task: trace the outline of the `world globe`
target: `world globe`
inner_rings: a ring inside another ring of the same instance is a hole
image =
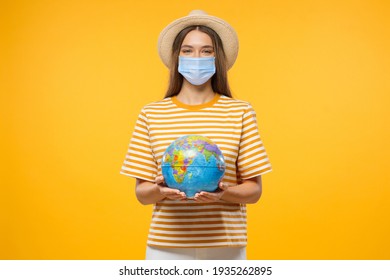
[[[208,138],[200,135],[187,135],[177,139],[171,143],[163,154],[161,166],[162,168],[162,174],[168,187],[178,189],[186,194],[187,198],[193,198],[195,194],[201,191],[213,192],[218,188],[218,184],[225,172],[226,167],[223,155],[219,147]]]

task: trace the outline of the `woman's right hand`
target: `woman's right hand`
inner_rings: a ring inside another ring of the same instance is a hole
[[[164,178],[163,176],[157,176],[155,180],[156,185],[159,187],[159,190],[161,194],[162,195],[166,198],[172,200],[186,200],[187,198],[185,193],[180,191],[181,190],[169,188],[165,183]]]

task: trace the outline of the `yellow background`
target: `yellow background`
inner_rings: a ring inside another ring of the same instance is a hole
[[[240,56],[229,74],[234,97],[251,102],[257,112],[260,131],[274,170],[263,177],[263,196],[258,204],[249,206],[249,236],[248,259],[390,259],[389,123],[390,63],[390,9],[388,1],[297,1],[293,0],[279,1],[165,1],[85,0],[33,1],[9,0],[1,1],[0,14],[1,37],[0,46],[0,128],[1,134],[0,159],[0,259],[143,259],[146,239],[152,208],[138,203],[134,194],[134,180],[119,173],[138,112],[143,105],[162,98],[167,84],[168,72],[159,59],[156,48],[158,33],[171,21],[199,8],[228,21],[237,31],[240,41]]]

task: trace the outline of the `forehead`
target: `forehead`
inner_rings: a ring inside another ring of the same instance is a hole
[[[207,34],[198,30],[192,30],[186,35],[182,43],[182,45],[188,45],[199,46],[208,45],[212,46],[213,44],[211,37]]]

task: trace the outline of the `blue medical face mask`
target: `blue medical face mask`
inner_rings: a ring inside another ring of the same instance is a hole
[[[185,57],[179,56],[178,72],[183,75],[185,79],[189,82],[194,85],[201,85],[205,83],[214,75],[216,70],[215,65],[215,57],[200,57],[202,58]]]

